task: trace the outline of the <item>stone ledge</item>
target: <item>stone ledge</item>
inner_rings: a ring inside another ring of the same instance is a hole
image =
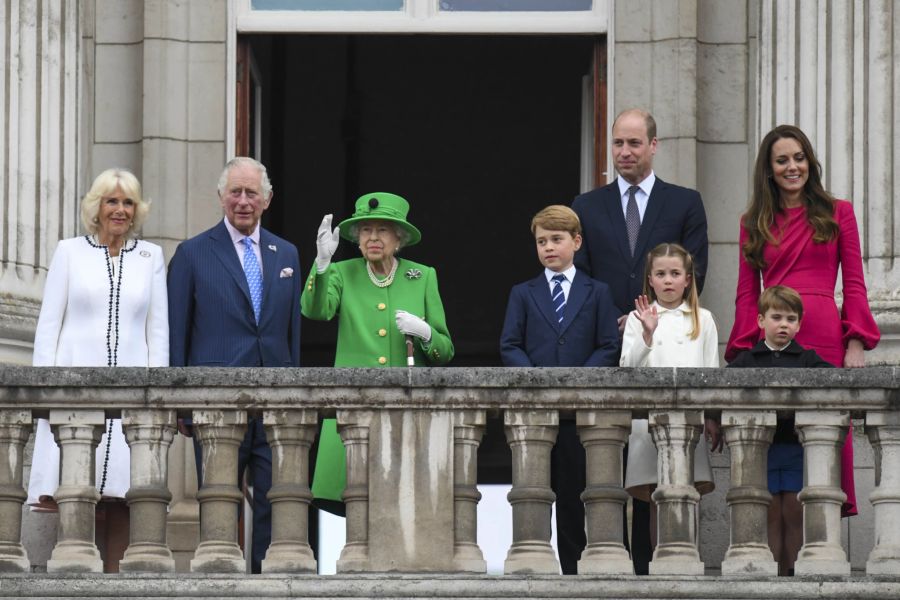
[[[357,576],[174,575],[33,575],[0,575],[0,598],[250,598],[509,598],[692,599],[726,600],[812,599],[839,599],[858,598],[894,600],[900,595],[900,578],[880,579],[869,577],[833,578],[820,577],[800,578],[760,578],[633,576],[604,577],[596,576],[417,576],[396,574]]]

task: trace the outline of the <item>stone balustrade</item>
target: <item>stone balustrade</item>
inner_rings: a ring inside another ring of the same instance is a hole
[[[800,575],[850,575],[850,565],[840,543],[840,450],[850,418],[865,418],[865,430],[874,450],[876,486],[870,498],[876,518],[876,542],[867,564],[868,575],[900,577],[900,368],[876,368],[855,370],[565,369],[442,368],[438,369],[73,369],[0,367],[0,571],[27,572],[30,566],[21,544],[22,456],[34,417],[48,417],[61,448],[60,534],[47,569],[61,573],[100,572],[92,514],[98,498],[93,479],[93,458],[105,417],[120,416],[131,451],[131,543],[122,562],[122,571],[164,573],[175,568],[165,537],[167,490],[166,458],[178,416],[191,416],[202,447],[205,479],[199,492],[202,538],[190,568],[199,573],[242,573],[245,567],[237,535],[237,512],[241,496],[236,480],[237,448],[251,413],[263,419],[273,452],[273,539],[262,568],[266,573],[310,573],[317,569],[306,535],[309,502],[308,456],[321,417],[335,417],[347,450],[347,543],[338,562],[339,573],[485,573],[485,563],[476,540],[476,453],[488,415],[502,417],[513,458],[513,487],[508,497],[513,510],[513,542],[504,567],[507,574],[556,574],[560,568],[550,545],[551,493],[549,458],[560,419],[574,419],[587,456],[586,520],[588,545],[578,565],[582,574],[630,575],[633,568],[622,542],[622,452],[633,417],[647,418],[659,452],[659,484],[654,494],[659,510],[658,543],[650,573],[671,576],[703,575],[695,534],[697,493],[692,484],[694,447],[700,442],[704,414],[720,417],[731,456],[730,545],[722,565],[723,575],[771,576],[776,568],[767,544],[765,458],[779,412],[794,413],[805,456],[803,545],[796,567]]]

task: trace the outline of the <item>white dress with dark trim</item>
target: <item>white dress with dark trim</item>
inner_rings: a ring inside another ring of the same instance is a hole
[[[33,366],[148,367],[168,366],[168,310],[163,252],[159,246],[145,241],[128,240],[116,260],[109,256],[107,247],[100,245],[91,235],[59,241],[48,272],[35,338]],[[130,485],[130,453],[118,419],[110,419],[96,453],[96,486],[105,498],[123,498]],[[59,451],[46,419],[38,419],[34,453],[28,489],[28,504],[35,505],[53,496],[59,483]]]

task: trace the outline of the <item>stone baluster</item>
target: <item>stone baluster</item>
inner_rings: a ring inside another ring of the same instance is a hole
[[[272,450],[272,486],[268,495],[272,508],[272,540],[262,564],[262,573],[285,573],[316,572],[317,564],[308,541],[308,529],[309,509],[312,498],[309,485],[309,452],[316,435],[318,419],[317,410],[266,410],[263,415],[267,439]]]
[[[586,488],[582,495],[585,506],[587,529],[587,544],[578,563],[578,574],[634,574],[633,564],[623,543],[624,536],[622,514],[628,495],[623,488],[622,452],[631,428],[631,411],[576,411],[576,422],[579,437],[586,450]]]
[[[486,564],[482,552],[477,543],[477,506],[482,496],[477,488],[477,451],[484,432],[486,415],[484,411],[462,411],[454,414],[454,537],[455,546],[454,566],[457,571],[486,573]]]
[[[23,489],[23,465],[24,451],[32,426],[31,412],[27,410],[0,410],[0,455],[7,459],[0,462],[0,572],[30,572],[30,564],[27,554],[21,542],[22,505],[27,496]]]
[[[122,410],[122,427],[130,449],[130,471],[131,485],[126,495],[130,513],[130,543],[119,566],[121,572],[174,572],[175,562],[167,542],[166,535],[168,505],[172,497],[167,486],[168,476],[168,453],[175,435],[177,418],[174,410]]]
[[[239,446],[245,435],[247,424],[247,414],[242,411],[200,410],[193,412],[193,428],[202,448],[202,482],[197,497],[200,504],[200,543],[190,564],[191,572],[222,573],[246,573],[246,563],[238,543],[238,510],[243,497],[237,485],[238,479],[237,467]]]
[[[369,554],[368,550],[369,536],[369,471],[369,446],[370,428],[375,414],[371,411],[361,411],[339,410],[337,414],[338,429],[346,451],[346,486],[342,497],[345,504],[346,524],[346,543],[336,564],[337,572],[369,571]]]
[[[731,460],[731,477],[730,488],[726,495],[726,501],[730,509],[730,544],[721,566],[723,574],[748,574],[777,575],[778,566],[768,545],[767,532],[767,516],[771,495],[768,491],[767,478],[767,460],[768,450],[773,438],[777,415],[772,411],[725,410],[722,414],[721,422],[725,440],[729,448]]]
[[[57,541],[47,565],[47,572],[86,573],[99,573],[103,571],[103,564],[95,542],[95,512],[100,496],[95,486],[95,450],[101,439],[106,421],[103,410],[50,410],[49,421],[60,449],[60,484],[54,496],[59,508],[59,520]]]
[[[841,529],[840,518],[841,506],[847,495],[840,489],[841,467],[841,451],[849,424],[848,412],[832,411],[797,411],[795,421],[804,450],[804,486],[798,496],[803,508],[804,541],[795,564],[795,573],[799,575],[850,575],[851,568],[841,544]]]
[[[537,410],[531,411],[509,410],[504,413],[506,436],[512,452],[512,489],[507,496],[513,511],[513,541],[504,564],[504,574],[529,573],[559,574],[560,566],[550,542],[552,505],[556,497],[550,486],[550,456],[557,437],[559,420],[557,411]]]
[[[651,575],[704,575],[704,564],[700,559],[696,542],[697,522],[697,505],[701,496],[694,486],[694,454],[695,448],[702,435],[703,411],[677,410],[664,412],[649,412],[649,425],[651,436],[658,449],[658,486],[651,496],[658,509],[658,541],[649,569]]]
[[[866,417],[866,432],[872,446],[875,458],[875,488],[869,497],[874,509],[875,525],[874,529],[875,545],[869,556],[866,567],[867,575],[890,575],[895,577],[900,575],[900,411],[870,411]]]

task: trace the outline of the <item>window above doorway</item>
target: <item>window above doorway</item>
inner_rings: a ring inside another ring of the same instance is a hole
[[[608,27],[608,0],[230,0],[237,33],[527,33],[604,34]]]

